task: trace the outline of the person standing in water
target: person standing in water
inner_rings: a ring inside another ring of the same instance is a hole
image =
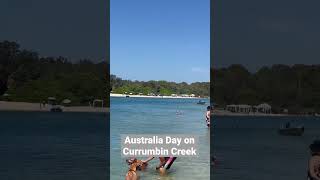
[[[164,157],[159,157],[160,164],[159,162],[159,165],[155,168],[158,169],[165,164],[166,161]],[[147,163],[153,159],[155,158],[152,156],[151,156],[146,159],[141,161],[144,163]]]
[[[309,147],[311,152],[311,156],[309,160],[308,175],[308,180],[320,180],[320,140],[315,140]]]
[[[211,106],[207,106],[207,109],[205,117],[206,117],[206,121],[207,127],[210,127],[211,111]]]
[[[176,159],[178,157],[159,157],[160,164],[155,168],[160,171],[161,174],[163,174],[167,171],[166,170],[170,169],[171,166]],[[150,157],[145,160],[142,160],[143,163],[147,163],[153,159],[154,159],[154,157]]]

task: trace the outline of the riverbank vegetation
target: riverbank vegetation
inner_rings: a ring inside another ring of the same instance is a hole
[[[107,74],[109,74],[106,61],[95,63],[91,60],[87,59],[80,59],[74,62],[72,62],[66,58],[62,57],[44,57],[33,51],[23,49],[15,42],[4,41],[0,43],[0,96],[1,100],[27,102],[40,102],[47,101],[48,97],[55,97],[59,103],[65,99],[71,100],[71,105],[87,105],[95,99],[99,99],[108,100],[109,99],[107,84],[108,78]]]
[[[152,94],[158,95],[185,94],[193,94],[197,96],[208,97],[210,90],[210,82],[197,82],[189,84],[184,82],[180,83],[163,81],[136,81],[124,80],[114,75],[110,75],[110,87],[109,84],[109,65],[106,61],[95,63],[91,60],[87,59],[81,59],[73,61],[63,57],[47,57],[41,56],[36,52],[23,49],[15,42],[4,41],[0,43],[0,100],[27,102],[41,102],[45,101],[50,97],[55,97],[59,103],[65,99],[71,100],[71,105],[87,105],[95,99],[102,99],[109,103],[109,96],[110,90],[115,93]],[[229,104],[240,104],[257,105],[263,103],[271,104],[273,113],[280,113],[287,112],[291,114],[296,114],[307,113],[312,114],[316,113],[320,114],[320,65],[274,65],[270,67],[263,67],[255,72],[251,72],[241,65],[232,65],[228,67],[211,70],[212,87],[211,92],[213,101],[221,107],[224,107]]]
[[[227,68],[214,69],[211,71],[213,79],[212,97],[215,102],[222,107],[228,104],[242,104],[257,105],[264,102],[270,104],[274,113],[278,113],[287,112],[291,114],[311,114],[320,113],[320,65],[302,65],[298,64],[293,66],[283,65],[274,65],[270,67],[262,67],[256,72],[249,72],[246,68],[241,65],[233,65]]]
[[[131,94],[151,95],[149,94],[155,95],[170,96],[173,94],[178,95],[182,95],[184,94],[189,95],[193,94],[198,97],[198,96],[205,97],[209,97],[210,82],[196,82],[189,84],[185,82],[178,83],[174,82],[162,81],[138,81],[124,80],[119,77],[115,75],[111,75],[110,78],[110,83],[112,88],[112,92],[114,93],[123,94],[128,94],[133,93]]]

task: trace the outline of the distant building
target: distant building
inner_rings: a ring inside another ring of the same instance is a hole
[[[228,105],[226,106],[226,110],[231,111],[229,112],[240,113],[248,113],[252,112],[252,106],[244,104],[237,105],[231,104],[233,105]]]
[[[286,114],[288,114],[289,110],[288,112],[288,109],[283,109],[282,112]]]
[[[238,113],[254,113],[256,112],[268,114],[271,113],[271,109],[272,109],[270,105],[266,103],[262,103],[262,104],[255,106],[253,106],[245,104],[236,105],[234,104],[228,105],[226,106],[226,110],[231,112]]]
[[[271,109],[272,109],[270,105],[266,103],[263,103],[257,106],[255,106],[255,107],[257,111],[257,112],[264,113],[268,114],[271,113]]]
[[[55,97],[48,97],[47,102],[48,100],[47,104],[52,105],[57,105],[57,102]]]

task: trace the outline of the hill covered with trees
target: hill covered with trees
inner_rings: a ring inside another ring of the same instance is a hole
[[[264,102],[271,105],[273,112],[282,112],[285,108],[291,113],[320,113],[320,65],[305,65],[299,64],[291,66],[285,65],[274,65],[270,67],[262,67],[256,72],[249,72],[246,68],[241,65],[232,65],[226,68],[214,69],[211,70],[211,77],[212,81],[211,88],[209,82],[197,82],[189,84],[184,82],[180,83],[161,81],[136,81],[124,80],[114,75],[110,75],[110,87],[109,84],[109,66],[106,62],[94,63],[91,60],[83,59],[73,62],[63,57],[44,57],[33,51],[23,49],[15,42],[4,41],[0,43],[0,99],[4,100],[30,102],[41,102],[45,100],[49,97],[55,97],[59,101],[66,99],[70,99],[73,105],[86,105],[94,99],[103,99],[108,102],[110,89],[115,93],[151,94],[150,93],[163,95],[180,94],[193,94],[204,97],[209,96],[210,88],[212,97],[213,101],[222,107],[228,104],[243,104],[256,105]]]
[[[4,41],[0,43],[0,98],[11,101],[36,102],[41,102],[47,100],[48,97],[54,97],[60,102],[64,99],[70,99],[73,106],[74,105],[88,105],[88,103],[94,99],[103,99],[108,101],[109,98],[107,84],[109,76],[108,65],[106,62],[94,63],[90,60],[86,59],[81,59],[76,62],[72,62],[64,57],[42,57],[36,52],[23,49],[15,42]]]
[[[246,68],[241,65],[233,65],[227,68],[214,69],[211,71],[212,75],[211,74],[213,84],[211,91],[213,100],[222,107],[228,104],[243,104],[256,105],[265,102],[271,105],[273,112],[279,113],[286,109],[291,113],[320,113],[320,65],[301,65],[299,64],[291,66],[281,64],[261,68],[256,72],[249,72]]]
[[[169,96],[172,94],[194,94],[197,96],[205,97],[209,97],[210,82],[196,82],[189,84],[185,82],[180,83],[164,81],[136,81],[124,80],[119,77],[115,75],[111,75],[110,78],[110,82],[113,94],[114,93],[119,93],[121,94],[126,93],[141,94],[139,93],[146,95],[151,94]]]

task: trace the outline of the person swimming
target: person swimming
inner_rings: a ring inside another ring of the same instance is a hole
[[[142,161],[137,159],[138,158],[133,157],[131,158],[126,159],[126,163],[130,166],[131,165],[135,162],[137,162],[141,161],[142,163],[142,164],[137,166],[136,169],[140,171],[142,171],[146,169],[148,165],[149,164]]]
[[[290,122],[287,122],[285,126],[285,128],[290,128],[290,124],[291,126]]]
[[[210,127],[210,123],[211,113],[211,106],[207,106],[207,108],[206,115],[205,115],[207,127]]]
[[[211,159],[211,165],[214,166],[217,164],[217,160],[215,156],[214,155]]]

